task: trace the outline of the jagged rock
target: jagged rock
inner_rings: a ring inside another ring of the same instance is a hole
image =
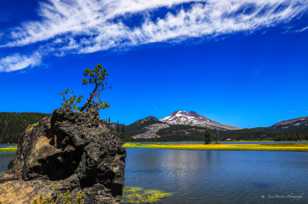
[[[83,193],[85,203],[119,203],[122,194],[126,153],[118,137],[115,135],[99,121],[98,114],[93,113],[73,112],[66,112],[58,110],[52,114],[51,118],[44,118],[38,123],[27,128],[24,135],[19,142],[18,147],[17,155],[12,168],[6,175],[5,180],[7,181],[12,176],[18,180],[6,182],[0,184],[0,203],[10,203],[10,200],[6,200],[2,193],[9,195],[11,194],[6,190],[8,185],[16,192],[22,191],[23,187],[27,188],[28,193],[24,193],[20,192],[18,200],[13,203],[31,203],[41,195],[60,203],[62,202],[58,195],[62,193],[69,193],[72,198],[75,198],[77,193]]]

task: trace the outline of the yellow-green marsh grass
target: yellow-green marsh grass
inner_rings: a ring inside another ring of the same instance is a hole
[[[185,150],[215,150],[236,151],[307,151],[308,153],[308,144],[153,144],[131,143],[127,143],[123,145],[126,148],[141,148],[160,149],[164,149]]]
[[[145,189],[138,187],[125,187],[124,189],[124,193],[122,202],[124,203],[131,204],[141,204],[156,203],[161,200],[170,196],[171,196],[171,193],[164,192],[159,190],[149,189]]]
[[[161,149],[165,149],[186,150],[214,150],[237,151],[307,151],[308,153],[308,144],[159,144],[139,143],[127,143],[123,145],[126,148],[142,148]],[[5,148],[0,148],[0,152],[16,152],[16,147],[3,147]]]
[[[2,147],[4,148],[0,148],[0,152],[16,152],[17,148],[15,147]]]

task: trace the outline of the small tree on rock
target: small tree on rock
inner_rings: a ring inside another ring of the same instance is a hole
[[[60,95],[62,98],[62,102],[61,109],[67,112],[74,111],[79,111],[80,108],[78,106],[81,102],[83,98],[82,96],[78,96],[74,95],[74,92],[70,89],[65,89],[64,91],[60,93]]]
[[[99,64],[94,68],[92,69],[88,68],[84,70],[82,82],[83,85],[88,85],[92,87],[92,90],[89,96],[84,105],[80,107],[79,105],[82,101],[83,97],[81,96],[76,96],[74,95],[72,90],[68,89],[65,89],[61,94],[63,100],[61,109],[65,110],[66,111],[78,111],[82,112],[97,111],[101,109],[105,109],[109,107],[108,103],[104,101],[101,101],[101,96],[102,92],[106,89],[107,85],[106,81],[108,76],[108,73],[106,69],[100,64]]]
[[[104,90],[105,90],[107,85],[106,80],[108,76],[107,70],[100,64],[99,64],[93,69],[89,69],[89,68],[85,69],[84,74],[84,78],[82,81],[83,85],[89,85],[93,86],[93,89],[90,95],[85,104],[81,107],[80,111],[87,111],[91,108],[97,109],[97,110],[101,109],[105,109],[109,107],[109,105],[107,102],[101,101],[101,95]]]

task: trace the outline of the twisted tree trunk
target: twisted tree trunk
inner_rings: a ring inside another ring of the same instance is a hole
[[[88,99],[87,100],[87,101],[82,107],[80,110],[82,112],[83,112],[89,109],[94,99],[97,94],[98,89],[98,85],[96,84],[94,89],[91,93]]]

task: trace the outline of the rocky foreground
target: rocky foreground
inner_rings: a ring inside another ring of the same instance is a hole
[[[90,203],[115,204],[120,203],[123,189],[125,161],[126,153],[118,137],[114,134],[100,122],[97,113],[67,112],[57,110],[49,117],[44,118],[38,123],[28,127],[18,144],[16,160],[12,164],[10,170],[3,175],[0,179],[0,203],[5,204],[60,203]]]

